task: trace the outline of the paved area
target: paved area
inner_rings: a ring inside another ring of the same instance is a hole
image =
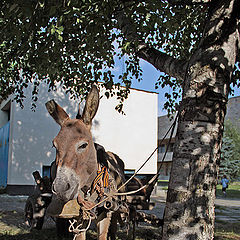
[[[216,219],[218,220],[229,221],[233,222],[240,221],[240,199],[238,200],[234,200],[226,198],[222,199],[218,198],[216,200],[216,206],[215,210],[216,214]],[[17,212],[22,213],[24,212],[24,208],[27,197],[28,196],[10,196],[6,194],[1,194],[0,197],[0,212],[16,211]],[[151,212],[160,218],[164,217],[163,216],[166,198],[166,191],[161,190],[163,191],[159,191],[150,199],[156,204],[154,208]]]
[[[240,209],[240,199],[238,200],[234,199],[230,199],[226,197],[227,198],[216,198],[215,205],[220,206],[235,207],[239,207]],[[167,191],[165,190],[158,190],[156,194],[156,191],[152,198],[153,199],[161,202],[165,202],[166,201]]]
[[[235,207],[236,207],[240,208],[240,200],[237,200],[225,198],[217,198],[215,202],[215,205],[220,206]]]
[[[239,200],[226,198],[216,198],[215,203],[215,208],[216,220],[232,222],[239,222],[240,220],[240,198]],[[167,191],[163,190],[158,190],[151,199],[156,203],[156,209],[162,209],[162,212],[161,210],[157,210],[159,215],[156,216],[163,216],[163,210],[164,210],[167,193]]]
[[[27,196],[12,196],[5,194],[0,194],[0,211],[15,211],[22,212],[24,211],[25,203],[27,199]]]

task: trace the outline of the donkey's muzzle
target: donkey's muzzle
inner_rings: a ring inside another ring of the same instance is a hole
[[[52,188],[53,193],[61,200],[66,202],[76,197],[77,195],[77,191],[78,185],[71,185],[67,182],[62,180],[59,180],[56,178],[53,183]]]
[[[77,195],[79,184],[79,180],[76,178],[74,173],[69,169],[65,167],[60,167],[62,168],[58,168],[57,171],[56,177],[52,185],[52,190],[55,195],[60,199],[64,201],[68,201],[73,199],[73,198],[77,197]]]

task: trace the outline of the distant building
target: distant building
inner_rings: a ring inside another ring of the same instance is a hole
[[[175,130],[167,153],[165,158],[163,162],[162,161],[168,142],[169,142],[170,135],[169,133],[163,141],[164,136],[173,122],[173,120],[170,121],[167,115],[162,116],[158,117],[158,169],[161,165],[160,177],[158,177],[162,180],[168,180],[170,176],[171,167],[172,163],[173,152],[173,148],[175,141],[176,131],[177,127],[176,125]],[[226,115],[225,120],[229,120],[233,123],[232,124],[236,126],[240,129],[240,96],[236,97],[233,97],[228,100],[227,111]]]
[[[174,118],[170,120],[170,119],[167,114],[166,116],[162,116],[158,117],[158,166],[158,170],[161,166],[160,175],[159,179],[163,180],[168,180],[170,175],[173,153],[173,148],[175,141],[176,131],[177,127],[176,125],[170,144],[169,142],[170,138],[170,135],[171,131],[165,136],[168,130],[172,124],[174,120]],[[167,149],[167,151],[165,158],[164,157],[165,153],[166,149]],[[164,159],[164,161],[163,162],[163,157]]]
[[[232,124],[240,129],[240,96],[236,97],[233,97],[229,99],[227,107],[226,120],[230,120]]]
[[[43,175],[48,175],[51,162],[55,160],[55,151],[52,147],[52,141],[59,131],[59,127],[50,116],[45,108],[45,104],[48,100],[53,99],[63,107],[70,117],[75,118],[78,108],[78,101],[69,98],[64,91],[60,88],[55,92],[48,93],[47,87],[43,87],[39,90],[37,107],[34,113],[31,109],[31,90],[27,89],[25,93],[24,109],[21,109],[19,105],[10,98],[0,104],[0,187],[7,187],[7,191],[14,193],[25,193],[27,189],[31,189],[34,184],[32,173],[37,170]],[[107,151],[111,151],[117,154],[125,163],[126,170],[133,173],[145,161],[157,146],[157,94],[155,93],[131,89],[129,97],[126,99],[123,109],[126,115],[116,112],[115,107],[118,103],[116,97],[107,99],[104,94],[104,90],[101,90],[101,97],[99,108],[93,122],[92,130],[94,141],[104,146]],[[140,172],[140,174],[155,174],[157,170],[157,154],[155,154]]]

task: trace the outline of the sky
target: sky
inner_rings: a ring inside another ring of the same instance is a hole
[[[140,63],[143,71],[143,79],[140,83],[136,80],[133,81],[131,87],[134,88],[143,90],[148,91],[157,92],[158,94],[158,115],[160,116],[168,114],[166,110],[163,110],[163,106],[166,100],[165,96],[164,96],[166,92],[171,92],[171,89],[167,87],[166,87],[162,89],[160,87],[157,89],[155,89],[155,84],[157,81],[161,73],[161,72],[155,69],[152,65],[147,62],[143,60],[142,59]],[[234,88],[234,96],[231,96],[229,97],[240,96],[240,89]]]
[[[155,85],[160,75],[162,73],[146,61],[142,60],[140,60],[140,65],[142,69],[142,71],[143,77],[142,75],[143,80],[139,82],[138,80],[133,80],[132,83],[131,88],[153,92],[159,93],[158,94],[158,114],[159,116],[166,115],[167,111],[163,109],[163,106],[166,100],[165,96],[164,96],[166,92],[170,93],[171,89],[169,87],[165,87],[164,89],[161,88],[155,89]],[[113,71],[116,75],[120,74],[123,72],[124,64],[124,59],[120,60],[116,58],[115,61],[116,61],[116,65]]]
[[[146,61],[142,60],[140,63],[143,71],[143,80],[139,82],[136,80],[132,82],[132,88],[141,89],[141,90],[150,91],[158,93],[158,114],[159,116],[166,115],[167,113],[167,111],[163,109],[163,106],[166,100],[165,96],[164,96],[166,92],[170,92],[171,91],[170,88],[166,87],[162,89],[162,88],[155,89],[155,84],[157,81],[161,73],[161,72],[154,67]]]

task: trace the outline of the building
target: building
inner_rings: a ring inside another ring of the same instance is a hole
[[[165,115],[163,116],[158,117],[158,161],[157,166],[158,164],[158,169],[161,168],[160,173],[159,179],[164,180],[168,180],[170,175],[172,158],[173,156],[173,148],[175,140],[177,125],[175,128],[170,142],[171,130],[166,136],[166,134],[173,123],[174,121],[174,116],[171,118],[168,117],[168,115]],[[166,149],[167,151],[165,156],[165,153]]]
[[[158,117],[158,147],[159,145],[158,152],[158,169],[161,165],[160,177],[158,177],[162,180],[168,180],[170,176],[171,166],[173,154],[173,148],[175,140],[177,126],[176,125],[175,130],[167,152],[164,161],[162,161],[163,157],[169,141],[170,135],[169,133],[163,141],[163,139],[166,133],[172,124],[174,119],[170,120],[168,116],[166,115]],[[236,97],[233,97],[228,100],[227,111],[226,115],[225,120],[229,120],[236,126],[240,129],[240,96]]]
[[[236,97],[233,97],[229,99],[227,107],[226,120],[228,120],[235,126],[240,129],[240,96]]]
[[[54,92],[49,93],[46,86],[42,86],[39,92],[37,106],[34,112],[31,109],[31,90],[27,89],[25,93],[24,110],[17,103],[10,98],[0,104],[0,165],[1,187],[7,187],[8,193],[25,193],[31,191],[34,184],[32,173],[37,170],[43,175],[48,175],[51,162],[55,160],[55,151],[52,147],[52,140],[58,133],[59,127],[49,115],[44,105],[48,100],[53,99],[74,119],[78,109],[78,101],[69,98],[61,88]],[[115,97],[107,99],[102,88],[100,95],[102,96],[98,111],[93,122],[92,130],[94,141],[104,146],[107,151],[111,151],[117,154],[125,163],[126,170],[133,172],[145,161],[157,146],[157,94],[155,93],[131,89],[130,94],[124,105],[124,114],[120,114],[114,109],[118,102]],[[155,154],[140,172],[140,174],[155,174],[157,170],[157,154]]]

